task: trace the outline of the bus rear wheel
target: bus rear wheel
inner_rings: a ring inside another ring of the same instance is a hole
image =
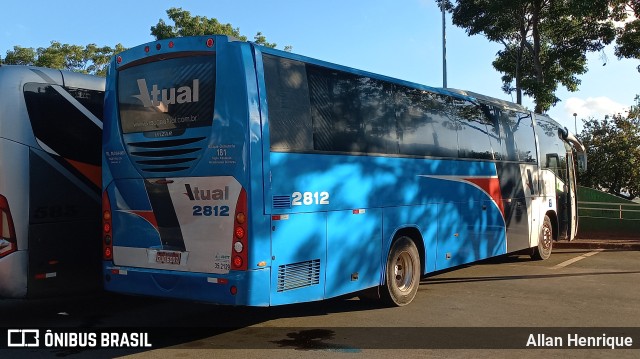
[[[553,230],[552,226],[551,221],[548,216],[545,216],[544,219],[539,238],[537,247],[534,247],[533,254],[530,256],[534,259],[539,260],[545,260],[549,258],[551,254],[553,245]]]
[[[421,265],[419,253],[413,241],[408,237],[401,237],[392,244],[387,260],[386,271],[386,283],[382,291],[382,299],[388,304],[394,306],[403,306],[408,304],[415,298],[419,286]]]

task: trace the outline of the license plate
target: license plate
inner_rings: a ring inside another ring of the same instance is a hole
[[[181,263],[181,254],[180,252],[176,252],[158,251],[156,254],[155,259],[156,263],[165,264],[180,265]]]

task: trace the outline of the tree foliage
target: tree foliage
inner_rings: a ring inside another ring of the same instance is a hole
[[[469,35],[483,34],[491,41],[503,44],[505,48],[497,53],[497,59],[493,62],[494,68],[503,74],[503,89],[508,93],[515,90],[520,104],[523,93],[533,98],[536,105],[536,112],[544,112],[559,101],[555,94],[559,84],[571,91],[576,91],[580,82],[579,76],[587,71],[586,53],[595,51],[599,51],[614,40],[616,32],[613,21],[621,17],[619,0],[435,0],[451,12],[454,24],[465,29]]]
[[[95,44],[89,44],[85,46],[65,44],[56,41],[52,41],[50,47],[28,48],[22,47],[17,45],[7,52],[3,63],[14,65],[28,65],[69,70],[77,72],[105,76],[108,64],[113,55],[126,49],[121,44],[117,44],[114,48],[107,46],[100,47]]]
[[[587,172],[579,178],[581,184],[590,187],[605,190],[612,194],[629,199],[633,199],[640,194],[640,96],[636,96],[636,105],[632,107],[627,115],[618,114],[599,120],[592,118],[585,122],[584,128],[580,136],[581,140],[586,147],[589,164]]]
[[[631,58],[640,60],[640,1],[636,0],[621,0],[626,11],[621,17],[624,19],[631,14],[635,14],[635,19],[625,23],[624,27],[618,29],[617,43],[615,51],[616,55],[620,58]],[[638,66],[638,70],[640,73],[640,66]]]
[[[17,65],[27,65],[69,70],[77,72],[105,76],[110,59],[116,54],[127,49],[122,44],[118,44],[113,47],[106,46],[100,47],[95,44],[89,44],[85,46],[66,44],[56,41],[52,41],[49,47],[30,48],[17,45],[7,52],[4,59],[0,59],[4,64]],[[229,35],[246,42],[247,37],[241,34],[239,28],[235,28],[230,24],[222,24],[217,19],[200,16],[193,16],[187,11],[177,8],[170,8],[167,12],[169,19],[173,21],[175,25],[169,25],[161,18],[156,25],[151,27],[151,34],[156,40],[174,37],[212,34]],[[275,48],[277,44],[268,42],[266,37],[259,31],[254,37],[254,42],[267,47]],[[291,46],[285,46],[284,51],[291,51]]]
[[[151,34],[156,40],[177,37],[204,35],[226,35],[234,37],[242,41],[247,41],[247,37],[241,34],[240,29],[229,24],[220,23],[216,18],[209,18],[205,16],[192,16],[190,12],[179,8],[173,7],[166,11],[170,20],[173,21],[174,25],[169,25],[161,18],[156,25],[151,27]],[[254,36],[254,42],[267,47],[275,48],[278,44],[268,42],[266,38],[261,32],[257,32]],[[291,46],[286,46],[285,50],[290,52]]]

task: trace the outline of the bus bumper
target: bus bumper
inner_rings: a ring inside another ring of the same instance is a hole
[[[105,290],[118,293],[173,298],[206,302],[214,304],[241,306],[269,306],[270,280],[270,268],[242,271],[232,271],[225,275],[174,271],[162,271],[150,269],[116,266],[107,261],[103,266],[103,280]]]

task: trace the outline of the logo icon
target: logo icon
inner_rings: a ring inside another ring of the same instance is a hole
[[[39,347],[39,329],[8,329],[8,347]]]
[[[190,103],[199,101],[199,79],[193,79],[192,86],[182,86],[178,88],[159,89],[157,84],[153,84],[150,92],[147,83],[145,79],[137,79],[137,83],[140,94],[138,95],[133,95],[133,97],[141,101],[144,107],[161,107],[165,108],[171,104],[179,104]]]

